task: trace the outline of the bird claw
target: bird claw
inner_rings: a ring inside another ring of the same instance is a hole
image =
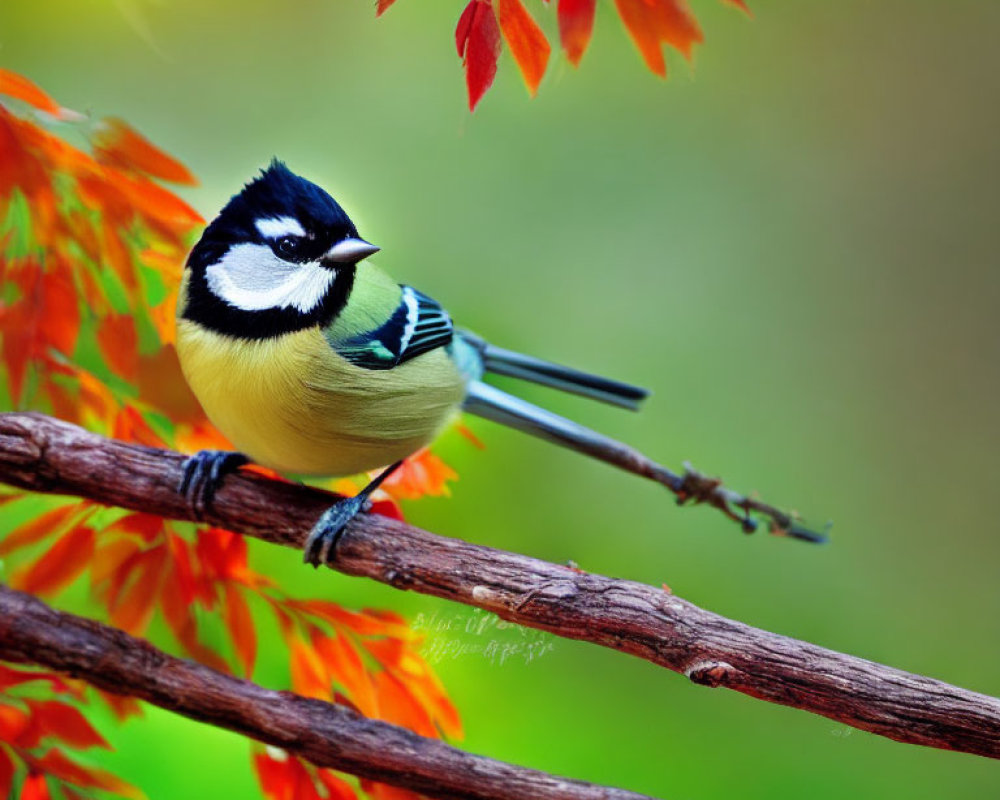
[[[185,497],[195,517],[201,519],[204,512],[212,502],[216,492],[226,475],[236,471],[240,466],[249,463],[249,459],[242,453],[230,451],[202,450],[185,460],[183,467],[183,474],[177,490]]]
[[[321,564],[331,564],[336,558],[336,548],[349,522],[370,505],[369,497],[360,495],[339,501],[324,512],[313,527],[305,543],[303,557],[303,562],[317,567]]]

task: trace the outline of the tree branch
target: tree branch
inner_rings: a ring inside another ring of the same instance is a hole
[[[644,795],[561,778],[468,753],[394,725],[365,718],[349,708],[284,692],[272,691],[189,660],[173,657],[115,628],[55,610],[32,597],[0,585],[0,659],[35,664],[74,676],[108,692],[136,697],[195,720],[230,729],[264,743],[277,746],[316,764],[441,798],[512,800],[643,800]]]
[[[349,525],[337,548],[337,570],[485,609],[509,621],[633,654],[682,674],[701,685],[722,686],[775,703],[799,708],[900,741],[1000,758],[1000,700],[765,631],[714,614],[655,587],[581,572],[567,567],[435,535],[378,515],[363,515]],[[30,414],[0,414],[0,480],[26,489],[82,495],[101,502],[181,519],[200,518],[230,530],[301,549],[310,528],[331,501],[329,493],[244,472],[227,479],[209,510],[190,509],[176,490],[185,458],[179,454],[112,441],[51,418]]]

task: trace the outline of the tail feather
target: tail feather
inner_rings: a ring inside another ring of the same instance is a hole
[[[483,368],[486,372],[518,378],[556,389],[572,393],[631,410],[638,410],[642,402],[649,394],[648,390],[628,384],[588,373],[494,346],[464,331],[461,336],[479,352]]]
[[[687,466],[682,476],[652,460],[634,448],[500,390],[473,377],[468,383],[464,411],[485,418],[607,463],[665,486],[677,495],[679,504],[688,501],[712,505],[740,524],[746,533],[754,532],[758,524],[748,516],[751,511],[767,516],[772,532],[811,542],[825,542],[826,534],[814,532],[800,525],[793,516],[765,503],[725,488],[719,481],[708,478]]]
[[[513,428],[661,483],[676,491],[680,488],[677,477],[670,471],[631,447],[480,381],[470,381],[463,409],[467,412]]]

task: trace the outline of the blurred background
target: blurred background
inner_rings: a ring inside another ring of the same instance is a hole
[[[91,3],[6,0],[0,5],[0,63],[31,78],[70,108],[124,118],[200,175],[202,187],[183,194],[208,218],[272,155],[335,193],[369,239],[384,247],[377,263],[444,302],[459,321],[500,344],[649,386],[655,394],[640,416],[532,389],[527,397],[636,445],[675,468],[684,460],[834,529],[829,547],[743,534],[712,510],[677,508],[657,486],[483,422],[470,423],[488,447],[481,453],[452,433],[437,450],[461,475],[451,498],[409,504],[408,517],[432,531],[657,585],[744,622],[993,694],[1000,694],[1000,528],[997,521],[1000,365],[1000,145],[1000,5],[973,0],[752,1],[753,19],[719,2],[693,0],[707,37],[692,66],[672,56],[666,84],[647,73],[609,3],[600,3],[593,44],[578,71],[556,54],[537,98],[529,101],[509,54],[502,56],[497,84],[471,116],[452,36],[462,2],[402,0],[378,21],[369,2],[246,0]],[[617,653],[502,625],[469,609],[300,565],[298,553],[253,543],[254,564],[301,594],[399,610],[427,633],[426,650],[464,717],[467,749],[538,768],[669,798],[981,798],[1000,794],[998,767],[983,759],[897,744],[809,714],[691,685],[681,677]],[[108,733],[117,751],[97,758],[156,797],[259,797],[242,739],[150,709],[145,719]],[[286,665],[264,651],[256,678],[269,687],[287,685]],[[531,1],[528,8],[555,34],[554,10]]]

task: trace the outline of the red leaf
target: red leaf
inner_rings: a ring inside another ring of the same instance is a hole
[[[500,31],[493,8],[489,0],[472,0],[461,15],[456,31],[456,41],[459,54],[462,58],[465,71],[470,111],[473,111],[495,78],[497,63],[501,47]]]
[[[42,111],[56,115],[61,115],[61,109],[57,102],[27,78],[5,69],[0,69],[0,94],[19,99]]]
[[[54,594],[72,582],[88,565],[94,551],[95,537],[93,528],[81,525],[63,536],[35,563],[20,569],[11,576],[10,583],[12,587],[37,595]]]
[[[110,609],[110,618],[113,625],[133,635],[141,635],[148,624],[155,609],[154,601],[159,592],[163,576],[163,568],[167,553],[165,545],[157,545],[132,562],[134,566],[129,577],[131,584],[112,605]]]
[[[329,800],[356,800],[357,796],[353,788],[350,784],[336,776],[332,771],[324,769],[317,770],[317,777],[326,789]]]
[[[229,668],[225,661],[216,653],[198,640],[197,620],[194,614],[193,603],[197,589],[195,585],[185,547],[178,537],[171,537],[171,551],[173,555],[172,567],[165,577],[159,599],[160,607],[166,620],[174,635],[189,655],[204,664],[223,672],[228,672]]]
[[[0,747],[0,797],[7,798],[10,796],[15,768],[13,762],[4,749]]]
[[[110,314],[101,321],[97,330],[97,340],[102,353],[113,371],[120,376],[130,381],[135,380],[138,364],[137,337],[134,320],[131,314]]]
[[[70,503],[48,511],[28,521],[9,533],[0,544],[0,558],[50,536],[63,533],[78,521],[83,508],[81,503]]]
[[[237,587],[227,583],[224,587],[225,595],[224,620],[233,641],[235,651],[245,674],[248,678],[252,675],[257,652],[257,639],[252,617],[245,599]]]
[[[271,800],[290,800],[290,772],[288,766],[289,760],[287,756],[280,760],[272,757],[266,752],[259,752],[254,755],[254,765],[263,794]]]
[[[370,512],[376,514],[400,521],[405,521],[405,518],[399,505],[392,499],[374,500],[373,499]]]
[[[497,20],[504,37],[518,65],[530,94],[534,96],[544,75],[550,54],[551,48],[541,29],[526,10],[520,0],[497,0]]]
[[[94,148],[98,161],[138,171],[165,181],[189,185],[196,185],[197,181],[193,175],[184,165],[155,146],[120,118],[106,118],[100,122],[94,140]]]
[[[57,701],[37,701],[29,699],[25,701],[36,719],[41,726],[43,734],[55,737],[74,748],[81,749],[97,746],[110,749],[108,742],[97,732],[77,709],[65,703]]]
[[[45,681],[49,683],[51,692],[65,692],[69,689],[62,680],[52,673],[20,670],[0,664],[0,690],[35,681]]]
[[[22,786],[20,796],[20,800],[50,800],[50,795],[45,776],[37,773],[31,773],[25,779]]]
[[[29,717],[23,710],[10,706],[0,704],[0,742],[9,742],[21,745],[23,736],[31,726]],[[34,746],[38,743],[28,742],[29,746]]]
[[[322,800],[310,774],[298,759],[284,754],[284,758],[274,758],[268,753],[257,753],[253,759],[263,793],[271,800]]]
[[[593,28],[596,4],[596,0],[558,0],[557,10],[561,44],[568,58],[574,66],[578,66],[589,44]]]
[[[378,0],[376,10],[376,17],[381,16],[388,8],[394,4],[395,0]]]
[[[75,347],[80,324],[79,296],[68,276],[64,273],[46,273],[42,278],[43,307],[37,311],[41,319],[45,339],[53,347],[68,356],[72,355]]]

